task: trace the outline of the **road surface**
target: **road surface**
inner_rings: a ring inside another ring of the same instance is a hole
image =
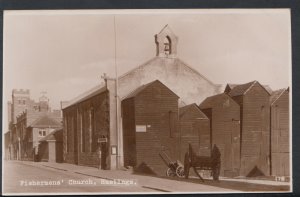
[[[105,179],[91,177],[66,171],[36,166],[28,165],[21,162],[6,161],[4,164],[3,176],[6,178],[3,181],[3,193],[71,193],[90,193],[97,192],[95,193],[125,192],[157,192],[156,190],[145,188],[141,186],[135,185],[131,182],[125,183],[112,183]]]

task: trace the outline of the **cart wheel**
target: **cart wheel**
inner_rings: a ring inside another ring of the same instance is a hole
[[[176,169],[176,175],[181,178],[183,178],[185,176],[184,171],[184,170],[183,166],[178,166]]]
[[[166,172],[166,174],[168,177],[172,177],[176,176],[176,173],[170,168],[168,168]]]

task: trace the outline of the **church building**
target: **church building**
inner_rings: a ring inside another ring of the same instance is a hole
[[[124,166],[124,162],[123,121],[121,109],[121,102],[131,93],[138,88],[153,81],[158,80],[167,87],[179,97],[178,103],[180,107],[193,103],[197,104],[209,96],[221,93],[221,86],[212,82],[188,65],[177,56],[177,48],[178,38],[167,24],[159,33],[155,35],[156,52],[156,56],[142,64],[136,68],[118,77],[117,79],[108,77],[104,75],[105,84],[96,87],[74,99],[62,105],[64,119],[64,157],[66,162],[77,163],[82,159],[78,159],[79,155],[83,158],[87,156],[95,159],[96,147],[93,146],[99,146],[105,153],[104,163],[106,169],[115,169]],[[84,153],[80,152],[83,142],[87,148]],[[99,117],[101,117],[102,124],[97,123]],[[94,161],[87,165],[96,165]],[[98,130],[96,127],[97,124],[101,125]],[[96,113],[95,106],[99,106]],[[82,112],[83,107],[86,112]],[[102,99],[96,99],[97,96]],[[82,126],[84,121],[85,127]],[[82,141],[83,137],[86,140]]]

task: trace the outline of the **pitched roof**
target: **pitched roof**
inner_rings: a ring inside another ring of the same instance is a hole
[[[235,87],[239,85],[240,84],[227,84],[227,86],[231,89],[233,89]]]
[[[56,139],[54,134],[58,132],[62,131],[62,129],[57,129],[53,131],[46,136],[39,140],[40,142],[44,141],[53,140],[58,140]]]
[[[161,84],[168,89],[176,96],[179,98],[176,94],[165,85],[161,82],[158,80],[154,80],[156,81],[153,81],[147,84],[145,84],[139,87],[127,95],[124,99],[126,99],[131,98],[136,96],[148,87],[154,84],[155,83],[159,83]]]
[[[191,104],[184,106],[180,108],[179,109],[179,116],[182,117],[187,111],[193,107],[197,109],[201,115],[202,118],[208,119],[207,117],[200,109],[197,105],[198,104],[194,103],[192,104]]]
[[[222,94],[219,94],[208,97],[199,105],[200,109],[204,109],[211,108],[214,106],[216,101],[221,97],[222,98],[223,96],[223,98],[225,97],[230,99],[235,102],[236,101],[232,100],[232,98],[225,93],[220,93]]]
[[[56,128],[61,127],[61,124],[54,119],[48,116],[49,115],[45,115],[41,117],[40,117],[31,123],[28,127],[47,127]]]
[[[69,107],[75,104],[79,103],[88,99],[92,97],[105,91],[106,89],[105,85],[101,84],[101,85],[96,86],[93,88],[83,93],[76,97],[68,103],[61,107],[64,109]]]
[[[270,96],[272,91],[271,88],[267,85],[262,85],[257,81],[256,80],[248,83],[247,83],[234,86],[231,91],[229,91],[228,95],[232,96],[231,97],[243,95],[249,90],[257,83],[258,83]]]
[[[242,95],[255,84],[256,81],[252,81],[252,82],[247,83],[234,86],[230,92],[229,93],[230,96],[237,96]]]
[[[271,95],[273,91],[269,85],[263,85],[263,86],[267,91],[270,95]]]
[[[287,89],[283,88],[284,89],[280,89],[275,91],[274,90],[270,97],[270,101],[271,105],[284,93]]]
[[[227,84],[225,89],[224,92],[229,93],[231,90],[232,92],[232,89],[238,86],[243,86],[238,88],[236,88],[238,89],[234,91],[243,91],[243,90],[242,89],[246,88],[246,90],[244,90],[244,91],[248,91],[247,90],[247,87],[251,88],[250,87],[254,82],[258,82],[257,81],[253,81],[245,84],[231,84],[229,83]],[[262,85],[269,94],[271,95],[273,90],[271,88],[269,85]],[[229,91],[228,89],[229,87]]]
[[[163,57],[160,57],[156,56],[157,57],[154,57],[140,65],[132,69],[118,77],[119,80],[121,80],[124,78],[125,78],[130,75],[134,72],[138,70],[142,70],[143,68],[149,66],[147,65],[160,64],[164,64],[163,61],[163,60],[167,58]],[[177,57],[172,59],[177,60],[173,62],[175,63],[174,67],[176,67],[179,65],[181,65],[185,67],[201,77],[202,78],[209,83],[215,86],[219,87],[221,86],[220,84],[216,84],[214,83],[203,75],[198,71],[188,64],[179,58]]]

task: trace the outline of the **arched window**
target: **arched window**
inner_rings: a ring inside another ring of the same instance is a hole
[[[172,54],[171,53],[171,40],[169,36],[166,36],[164,40],[164,51],[166,55]]]

